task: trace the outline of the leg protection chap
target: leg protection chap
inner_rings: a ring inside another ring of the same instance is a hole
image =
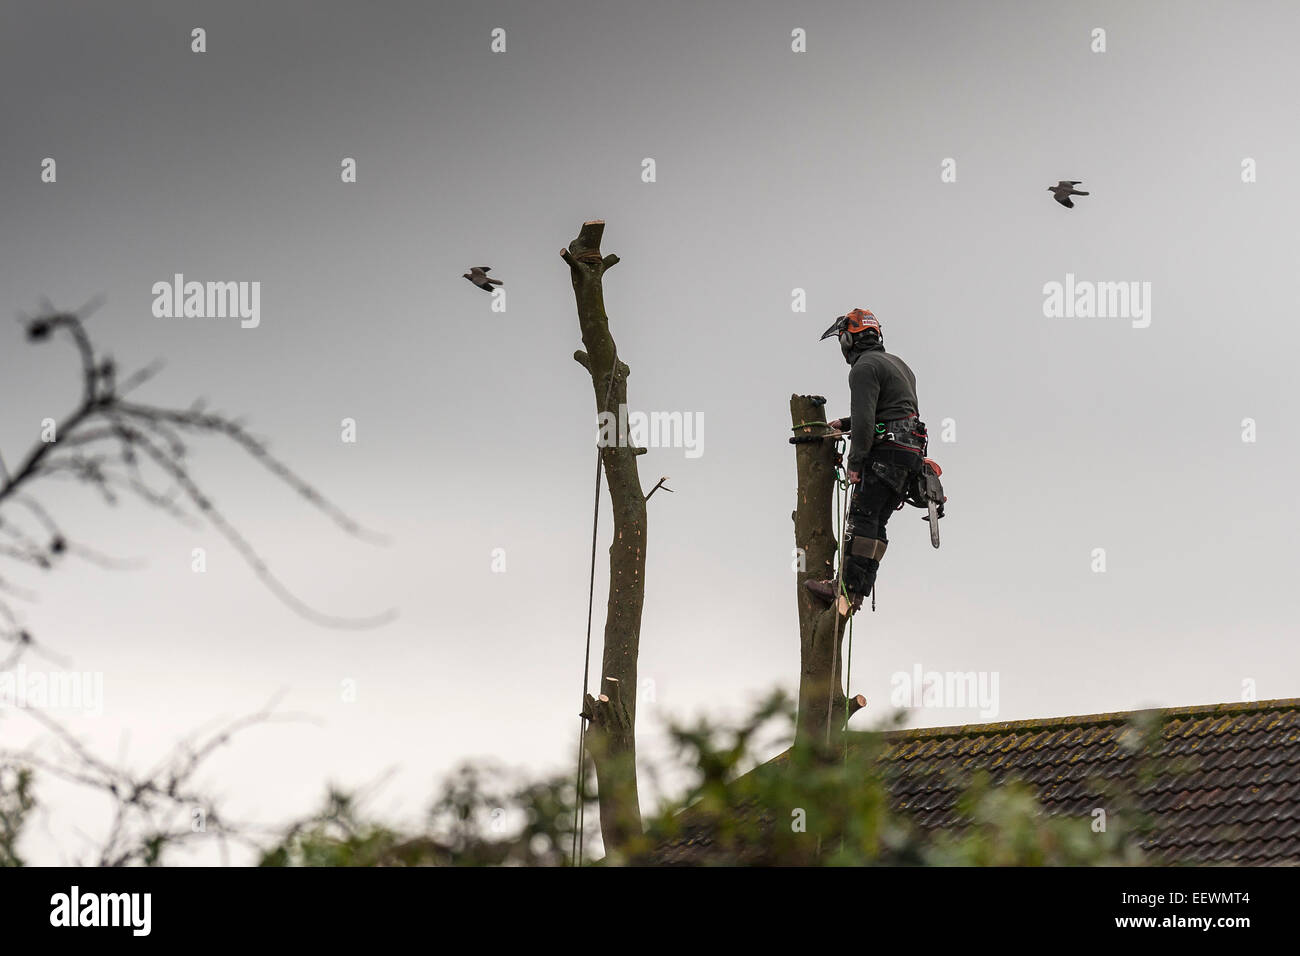
[[[849,552],[854,556],[879,561],[884,555],[888,546],[888,541],[884,540],[862,537],[853,537]]]
[[[886,541],[853,534],[851,529],[844,543],[843,574],[844,587],[851,594],[864,596],[869,593],[874,583],[876,571],[887,547]]]

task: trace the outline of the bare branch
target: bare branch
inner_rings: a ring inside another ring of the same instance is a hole
[[[668,488],[663,484],[668,480],[668,476],[664,476],[659,479],[657,483],[645,497],[646,502],[655,492],[661,488],[668,493],[673,493],[673,489]]]
[[[108,798],[113,806],[107,833],[93,854],[97,866],[158,865],[170,849],[210,837],[216,841],[224,860],[228,859],[227,841],[236,841],[256,850],[261,848],[252,835],[257,828],[228,820],[219,810],[217,800],[198,786],[195,780],[208,758],[231,741],[234,736],[254,726],[283,721],[302,721],[302,716],[275,712],[276,699],[259,711],[182,741],[145,773],[137,773],[102,759],[59,723],[38,710],[23,710],[51,733],[61,751],[49,759],[37,751],[39,744],[25,751],[0,751],[0,763],[29,767],[78,786],[97,791]],[[202,810],[203,827],[190,826],[194,810]]]
[[[185,410],[127,401],[122,397],[154,377],[162,366],[158,361],[125,377],[119,384],[114,360],[98,354],[84,327],[84,314],[55,311],[51,305],[36,317],[22,320],[28,341],[36,344],[64,334],[72,342],[81,364],[81,402],[58,421],[58,439],[36,442],[12,469],[0,462],[0,507],[17,504],[37,519],[50,540],[44,545],[20,526],[0,519],[0,529],[14,540],[14,546],[0,545],[0,557],[45,569],[59,556],[72,553],[105,567],[123,566],[63,534],[53,516],[25,490],[42,479],[69,477],[98,491],[108,505],[117,504],[119,491],[128,492],[146,504],[194,526],[198,520],[180,505],[187,501],[229,541],[267,587],[298,614],[317,623],[336,628],[369,628],[393,620],[394,610],[363,618],[346,618],[319,613],[292,594],[229,519],[218,510],[184,464],[188,451],[185,434],[224,436],[347,533],[376,543],[386,538],[364,528],[279,459],[237,419],[206,411],[201,400]],[[149,461],[172,485],[165,491],[155,490],[141,470],[141,461]]]

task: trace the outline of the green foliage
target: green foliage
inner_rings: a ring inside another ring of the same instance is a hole
[[[29,768],[0,764],[0,866],[22,866],[24,862],[17,849],[17,844],[24,824],[35,803],[31,788],[33,775]]]
[[[749,718],[734,725],[717,725],[705,720],[669,728],[678,759],[692,778],[684,797],[662,808],[647,820],[644,838],[621,855],[604,857],[597,865],[655,864],[668,843],[686,849],[680,861],[713,865],[1113,865],[1140,862],[1133,836],[1110,825],[1104,832],[1094,832],[1091,818],[1046,817],[1029,785],[1014,782],[993,786],[986,776],[975,776],[957,805],[966,825],[941,832],[924,831],[890,808],[884,765],[878,758],[885,742],[881,733],[850,734],[847,749],[790,748],[775,759],[760,763],[758,741],[773,738],[787,742],[794,732],[794,705],[777,693],[761,703]],[[565,865],[570,861],[573,809],[573,780],[560,776],[512,787],[500,786],[501,773],[467,764],[447,781],[423,828],[404,835],[376,824],[362,822],[352,801],[334,792],[324,813],[291,831],[262,861],[267,865]]]
[[[987,776],[975,775],[956,806],[964,825],[938,831],[921,829],[889,805],[889,764],[879,759],[886,740],[880,732],[848,734],[845,748],[792,747],[795,711],[788,697],[774,693],[743,721],[728,725],[703,720],[669,727],[678,763],[690,776],[685,795],[647,817],[644,838],[621,854],[598,859],[599,849],[584,844],[584,859],[603,866],[676,862],[716,865],[1029,865],[1110,865],[1140,863],[1141,819],[1128,792],[1106,798],[1116,812],[1098,833],[1090,817],[1046,817],[1030,786],[1013,781],[994,786]],[[574,834],[574,786],[569,775],[518,779],[491,765],[465,764],[445,780],[426,816],[413,827],[377,820],[366,810],[366,798],[332,787],[320,812],[283,828],[273,845],[262,850],[260,866],[561,866],[570,863]],[[0,865],[22,865],[16,844],[34,802],[31,769],[0,763]],[[1134,782],[1155,773],[1143,757],[1159,739],[1159,727],[1134,727],[1125,744],[1139,759]],[[145,833],[139,852],[128,857],[149,864],[161,863],[168,841]],[[590,798],[585,808],[585,839],[596,840],[598,810]],[[776,759],[762,760],[776,746],[786,748]],[[1126,829],[1117,827],[1119,818],[1135,824]]]
[[[357,803],[351,795],[332,788],[321,812],[313,817],[293,825],[278,844],[263,854],[260,866],[364,866],[401,865],[406,862],[438,863],[437,856],[429,853],[429,848],[387,826],[362,819]]]
[[[572,836],[573,782],[557,777],[510,787],[500,783],[506,775],[496,770],[466,763],[446,780],[422,827],[407,832],[365,819],[361,802],[353,795],[332,789],[321,813],[288,828],[283,837],[261,857],[262,866],[407,866],[430,865],[494,866],[560,866],[569,858]]]
[[[1092,819],[1045,816],[1031,786],[1014,781],[994,787],[986,776],[975,776],[957,804],[964,826],[936,832],[922,830],[890,807],[885,765],[878,759],[886,742],[881,732],[848,734],[847,746],[832,752],[810,747],[793,747],[777,758],[744,773],[752,756],[749,746],[762,727],[776,721],[794,727],[792,705],[780,695],[763,702],[748,721],[735,728],[717,728],[704,721],[691,728],[672,728],[683,760],[695,770],[696,782],[680,808],[669,808],[648,826],[648,863],[658,858],[653,849],[671,841],[683,850],[682,861],[722,865],[1107,865],[1139,862],[1134,839],[1112,825],[1102,832],[1093,832]],[[693,840],[704,846],[692,854]]]
[[[691,727],[675,726],[670,729],[680,757],[697,778],[680,806],[666,807],[647,827],[647,862],[654,861],[654,849],[671,840],[707,839],[707,855],[700,860],[711,865],[801,865],[874,863],[908,842],[908,830],[888,812],[885,785],[872,765],[877,749],[874,739],[838,755],[814,748],[794,747],[774,760],[754,767],[753,741],[774,723],[782,726],[786,740],[793,731],[795,714],[792,703],[780,693],[763,702],[748,720],[734,727],[717,727],[704,720]]]
[[[994,788],[987,774],[979,773],[958,803],[959,811],[971,823],[963,829],[936,834],[921,854],[928,865],[1033,866],[1118,865],[1142,863],[1133,834],[1113,825],[1101,832],[1094,832],[1091,818],[1045,817],[1031,787],[1017,780]]]

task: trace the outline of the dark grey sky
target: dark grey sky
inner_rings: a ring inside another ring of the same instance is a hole
[[[216,452],[202,459],[216,496],[299,595],[335,614],[401,609],[397,623],[369,634],[322,632],[277,604],[217,536],[67,493],[53,498],[86,539],[116,553],[149,556],[145,571],[68,568],[45,581],[27,620],[80,669],[105,672],[105,717],[73,723],[90,741],[144,760],[200,722],[253,710],[279,689],[322,725],[259,730],[223,759],[239,807],[270,818],[305,807],[327,778],[356,783],[400,764],[384,800],[415,810],[441,770],[470,753],[552,769],[571,759],[585,611],[593,435],[590,381],[570,357],[579,340],[562,248],[585,218],[606,218],[605,248],[623,257],[605,289],[635,408],[703,414],[704,455],[659,448],[641,460],[645,487],[667,473],[677,494],[652,500],[641,672],[656,688],[640,712],[649,757],[664,715],[735,709],[776,683],[794,689],[798,654],[790,556],[794,474],[786,406],[791,391],[824,393],[846,411],[845,365],[819,332],[849,307],[870,307],[917,374],[924,418],[956,421],[957,442],[935,445],[952,501],[938,553],[912,510],[896,517],[876,615],[857,627],[853,684],[882,716],[894,671],[997,671],[1000,719],[1235,700],[1249,678],[1264,698],[1296,695],[1294,548],[1300,521],[1283,482],[1295,469],[1296,235],[1295,4],[956,3],[76,4],[0,3],[0,280],[10,312],[108,297],[91,328],[124,365],[168,360],[149,397],[183,403],[198,395],[249,419],[277,451],[365,523],[394,536],[386,549],[347,540],[252,466]],[[16,324],[0,334],[0,449],[12,456],[74,397],[71,355],[26,346]],[[193,279],[262,282],[262,323],[153,317],[151,286],[178,271]],[[1043,317],[1043,286],[1070,273],[1084,280],[1151,282],[1152,323]],[[484,262],[508,283],[503,316],[459,274]],[[1066,212],[1044,189],[1063,177],[1093,193]],[[975,721],[973,710],[919,710],[917,725]],[[339,183],[342,158],[358,159],[359,183]],[[341,418],[358,420],[359,443],[339,442]],[[190,572],[190,550],[209,548],[208,573]],[[189,52],[192,27],[207,28],[208,53]],[[42,158],[58,160],[58,184],[40,182]],[[492,28],[507,30],[507,53],[488,52]],[[807,29],[808,53],[789,52],[793,28]],[[794,287],[808,290],[808,313],[790,312]],[[1241,183],[1243,158],[1258,161],[1258,183]],[[339,701],[342,680],[358,681],[357,703]],[[1107,30],[1107,53],[1090,52],[1093,28]],[[656,159],[658,182],[640,182],[643,158]],[[507,573],[490,572],[492,549],[506,549]],[[1240,441],[1245,417],[1258,420],[1258,442]],[[1107,573],[1090,572],[1095,547],[1107,549]],[[957,160],[957,182],[939,181],[946,157]]]

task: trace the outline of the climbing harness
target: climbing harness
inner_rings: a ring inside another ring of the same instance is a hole
[[[928,433],[925,425],[915,413],[900,419],[876,423],[873,444],[890,444],[918,452],[924,457],[928,449]]]

